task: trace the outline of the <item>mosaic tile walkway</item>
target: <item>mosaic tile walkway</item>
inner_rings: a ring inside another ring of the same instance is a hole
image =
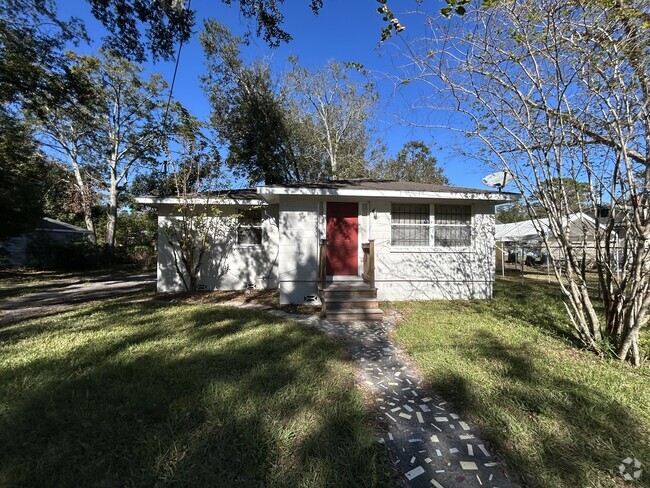
[[[276,311],[269,312],[304,323],[341,339],[359,365],[362,380],[376,398],[378,406],[379,424],[384,426],[385,432],[378,441],[386,445],[397,468],[403,475],[403,485],[418,488],[482,487],[501,488],[518,486],[506,477],[497,462],[469,424],[462,419],[444,400],[421,389],[422,379],[410,367],[403,354],[389,338],[395,322],[389,318],[380,323],[341,322],[315,317],[303,317]]]

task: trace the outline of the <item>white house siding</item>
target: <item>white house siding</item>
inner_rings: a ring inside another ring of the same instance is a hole
[[[280,198],[279,211],[280,232],[279,239],[280,246],[279,267],[280,300],[282,304],[293,303],[305,303],[307,297],[317,296],[317,288],[319,280],[319,202],[318,198],[298,196]]]
[[[210,250],[205,256],[200,273],[199,288],[209,290],[243,290],[251,283],[257,288],[276,288],[278,283],[277,275],[278,269],[278,205],[272,205],[264,208],[264,217],[262,223],[262,245],[237,246],[233,217],[241,207],[221,206],[219,217],[212,217],[218,221],[232,229],[226,239],[219,239],[212,243]],[[172,249],[163,230],[170,220],[179,218],[172,215],[172,206],[159,206],[158,226],[159,230],[158,245],[157,288],[161,292],[184,291],[184,286],[175,269]]]
[[[371,200],[370,238],[375,240],[376,283],[379,300],[410,300],[488,298],[492,297],[492,286],[494,278],[494,204],[485,202],[457,201],[436,201],[439,203],[472,204],[473,214],[472,246],[461,250],[433,248],[391,248],[391,205],[394,200]]]

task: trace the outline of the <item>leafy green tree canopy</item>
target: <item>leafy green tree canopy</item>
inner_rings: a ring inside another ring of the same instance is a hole
[[[386,160],[382,162],[374,168],[373,173],[375,177],[383,179],[391,179],[403,181],[425,183],[441,185],[448,185],[449,181],[444,172],[443,168],[440,167],[436,158],[432,153],[430,146],[422,141],[410,141],[404,144],[404,145],[395,158]]]
[[[226,162],[238,177],[246,177],[251,184],[263,181],[270,184],[296,180],[295,161],[291,152],[287,127],[285,123],[285,113],[278,95],[274,89],[268,65],[259,62],[247,67],[240,57],[241,38],[232,35],[226,27],[212,20],[207,20],[200,37],[205,54],[208,74],[201,79],[211,105],[210,123],[220,141],[228,146],[229,153]]]
[[[146,58],[146,52],[149,51],[154,59],[158,58],[169,59],[173,57],[175,44],[186,41],[190,38],[195,21],[195,11],[190,8],[191,1],[179,0],[145,1],[139,0],[88,0],[91,6],[93,15],[111,32],[105,40],[107,47],[123,56],[141,62]],[[250,22],[247,36],[253,33],[263,38],[270,46],[274,47],[291,40],[291,35],[282,28],[284,17],[276,0],[238,0],[239,8],[243,18]],[[310,7],[314,13],[318,13],[323,4],[323,0],[310,0]],[[221,0],[226,6],[232,6],[232,0]]]

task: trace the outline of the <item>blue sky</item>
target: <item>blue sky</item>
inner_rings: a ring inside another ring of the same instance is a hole
[[[382,139],[391,154],[395,154],[406,141],[420,139],[432,145],[435,155],[453,184],[457,186],[484,188],[481,179],[490,170],[455,153],[451,148],[455,141],[450,131],[424,129],[398,123],[397,114],[403,119],[416,120],[406,109],[404,100],[414,95],[414,89],[407,87],[396,92],[384,74],[394,72],[398,53],[398,41],[392,40],[380,46],[380,32],[383,22],[376,9],[379,4],[373,0],[327,0],[319,15],[314,15],[309,8],[309,0],[287,0],[282,9],[285,16],[284,28],[294,37],[292,41],[275,49],[269,48],[264,41],[253,37],[250,44],[243,52],[245,59],[264,58],[270,62],[275,72],[280,73],[287,68],[286,58],[291,54],[297,55],[302,66],[314,68],[324,65],[330,59],[362,63],[371,73],[381,97],[372,127],[376,136]],[[199,85],[199,77],[204,71],[203,54],[197,37],[204,18],[213,18],[229,27],[232,32],[242,34],[245,29],[244,19],[240,16],[238,6],[227,7],[219,0],[192,0],[192,6],[197,12],[197,22],[192,40],[183,47],[173,96],[182,102],[193,114],[202,119],[208,118],[209,108],[206,97]],[[92,17],[86,0],[58,0],[59,17],[65,18],[74,15],[84,20],[94,44],[80,47],[81,51],[90,52],[98,46],[104,33],[103,27]],[[174,62],[159,62],[145,65],[148,71],[162,73],[167,82],[171,82]],[[404,12],[394,11],[411,35],[417,32],[422,17],[413,17]],[[415,1],[402,2],[405,7],[415,8]],[[431,8],[439,8],[439,2],[430,1]],[[390,3],[394,10],[401,0]]]

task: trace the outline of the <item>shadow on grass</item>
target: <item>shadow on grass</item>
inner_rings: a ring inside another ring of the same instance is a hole
[[[497,320],[518,320],[525,319],[529,324],[547,335],[560,339],[577,347],[582,347],[583,345],[571,328],[559,288],[555,285],[541,282],[529,283],[521,283],[500,279],[495,282],[494,293],[495,300],[488,302],[489,306],[485,307],[485,302],[471,302],[475,310],[484,313],[489,313]]]
[[[517,346],[506,342],[498,335],[482,330],[468,338],[467,351],[457,343],[459,355],[477,363],[470,367],[479,367],[491,375],[491,387],[487,388],[481,384],[481,379],[465,372],[466,366],[445,368],[428,377],[432,388],[454,403],[458,410],[476,422],[483,436],[507,462],[511,470],[520,476],[525,486],[551,488],[585,486],[618,486],[617,466],[628,456],[635,457],[646,463],[650,460],[650,431],[647,418],[641,417],[626,404],[626,399],[617,396],[618,385],[589,386],[571,378],[564,369],[557,369],[540,359],[540,351],[530,343]],[[648,486],[650,482],[647,477],[640,483]]]
[[[25,323],[33,331],[27,335],[16,335],[4,342],[0,361],[7,365],[0,374],[0,486],[123,486],[173,484],[192,486],[365,486],[390,482],[382,454],[366,426],[367,412],[358,397],[341,349],[333,342],[312,330],[251,311],[226,308],[115,302],[44,319],[42,324]]]

